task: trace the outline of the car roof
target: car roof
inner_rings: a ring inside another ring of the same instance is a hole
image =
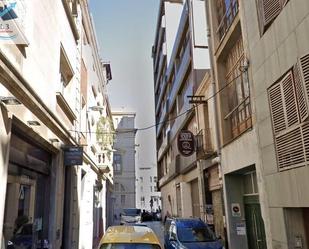
[[[107,230],[101,241],[101,244],[116,243],[138,243],[155,244],[160,245],[160,243],[157,237],[153,231],[153,230],[148,227],[140,226],[112,226],[107,229]]]
[[[208,225],[201,220],[202,219],[196,218],[177,218],[173,220],[175,221],[173,222],[175,222],[177,226],[186,227],[204,227]]]

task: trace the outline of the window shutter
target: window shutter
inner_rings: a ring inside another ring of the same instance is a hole
[[[293,69],[294,77],[294,81],[297,99],[298,106],[299,110],[300,117],[302,122],[303,122],[307,119],[309,114],[308,111],[308,103],[306,93],[304,87],[302,83],[300,72],[298,64],[296,64]]]
[[[296,127],[298,128],[291,130],[288,132],[275,138],[276,142],[277,157],[278,161],[278,165],[280,170],[292,167],[300,166],[304,164],[306,160],[304,153],[304,149],[302,139],[302,135],[300,127]]]
[[[279,170],[284,170],[290,168],[304,165],[306,161],[305,152],[303,141],[303,130],[300,124],[300,120],[298,112],[297,101],[303,105],[305,104],[305,107],[302,115],[305,117],[305,114],[308,115],[304,99],[304,92],[301,83],[294,81],[293,74],[292,70],[286,74],[279,82],[269,89],[269,98],[271,110],[271,115],[275,138],[276,152]],[[297,100],[296,93],[303,97]]]
[[[300,58],[301,77],[303,81],[304,85],[304,86],[306,90],[307,98],[309,95],[309,54]]]
[[[299,123],[298,109],[297,108],[295,91],[294,88],[292,71],[290,71],[282,80],[283,93],[284,99],[284,103],[286,111],[287,128],[288,127],[290,127],[298,123]]]
[[[261,14],[262,19],[262,23],[263,31],[265,30],[265,26],[266,26],[271,23],[280,12],[282,8],[282,0],[259,0],[260,4]]]
[[[283,95],[280,82],[269,89],[269,100],[271,112],[271,116],[273,125],[274,134],[276,135],[282,131],[286,129],[285,112],[283,103],[283,99],[282,97]]]

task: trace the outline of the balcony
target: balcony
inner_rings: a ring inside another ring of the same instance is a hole
[[[199,131],[199,133],[195,136],[196,142],[196,148],[197,158],[200,159],[204,159],[210,156],[214,153],[213,147],[211,141],[211,130],[210,128],[206,128]]]
[[[160,161],[163,155],[167,148],[169,140],[170,135],[170,131],[168,131],[166,136],[164,137],[161,145],[158,151],[158,161]]]
[[[165,94],[165,89],[167,85],[167,82],[165,77],[164,76],[163,82],[160,83],[160,92],[158,96],[157,94],[155,101],[156,99],[156,107],[155,111],[156,115],[157,115],[160,109],[159,107],[161,103],[162,99]]]
[[[166,56],[163,52],[160,55],[159,64],[158,69],[154,69],[158,71],[158,77],[156,79],[155,86],[155,90],[156,92],[158,88],[161,83],[160,81],[161,77],[160,77],[162,73],[162,70],[164,73],[163,66],[164,64],[165,66]],[[163,82],[165,78],[165,75],[163,75]]]
[[[97,165],[101,172],[102,173],[104,174],[105,172],[106,174],[109,173],[111,170],[110,165],[104,164],[99,164]]]
[[[183,125],[190,117],[194,112],[189,112],[186,114],[183,113],[187,112],[191,107],[191,103],[190,105],[188,98],[185,97],[182,108],[181,109],[177,114],[177,115],[182,114],[184,114],[177,117],[173,123],[172,127],[171,128],[171,141],[173,140],[176,135],[177,135],[179,130],[183,127]],[[192,90],[193,92],[192,85],[191,87],[189,83],[189,86],[185,94],[185,96],[192,95]]]
[[[227,6],[226,10],[227,9],[225,13],[221,19],[220,23],[216,32],[218,36],[220,41],[222,40],[232,24],[237,14],[239,9],[239,5],[238,0],[231,0],[230,5],[231,6]]]
[[[159,135],[164,124],[164,122],[166,115],[168,112],[168,105],[169,107],[168,102],[169,102],[167,99],[163,107],[162,111],[160,115],[159,124],[157,126],[157,131],[156,129],[157,135]]]
[[[240,135],[247,130],[252,127],[251,106],[250,102],[250,98],[249,96],[245,98],[235,107],[224,117],[224,119],[231,127],[231,136],[230,140],[232,140]],[[225,143],[229,142],[230,141],[225,141]]]
[[[169,98],[170,100],[170,107],[172,107],[176,98],[177,94],[186,74],[188,68],[190,64],[191,58],[191,52],[190,54],[191,47],[190,43],[187,43],[187,45],[178,70],[174,81],[172,87]]]

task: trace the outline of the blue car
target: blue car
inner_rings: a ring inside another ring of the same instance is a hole
[[[165,224],[165,230],[164,239],[165,249],[224,249],[221,242],[215,235],[209,227],[200,219],[196,219],[192,218],[188,219],[174,218],[176,219],[168,219]]]

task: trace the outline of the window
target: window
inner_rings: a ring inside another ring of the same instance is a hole
[[[61,78],[62,90],[61,92],[63,93],[63,89],[67,86],[73,77],[73,70],[68,58],[65,51],[63,46],[61,44],[60,51],[60,74]]]
[[[150,186],[150,192],[152,192],[152,186]]]
[[[143,177],[140,177],[140,182],[143,183]]]
[[[298,63],[280,79],[272,87],[268,89],[268,97],[269,99],[274,138],[275,142],[278,166],[279,170],[283,170],[304,165],[309,162],[309,124],[308,119],[309,113],[308,108],[309,88],[308,90],[309,82],[309,54],[299,59],[299,63]]]
[[[123,205],[124,207],[125,203],[125,195],[121,195],[121,205]]]
[[[143,195],[141,198],[141,202],[144,202],[145,201],[145,197]]]
[[[78,6],[77,0],[62,0],[63,5],[69,22],[71,28],[75,39],[76,40],[80,39],[79,34],[75,21],[76,18],[78,13],[77,12],[77,4]]]
[[[158,190],[156,186],[154,186],[154,192],[157,192]]]
[[[120,173],[122,170],[122,165],[121,167],[122,161],[122,159],[120,154],[115,154],[113,155],[114,159],[113,160],[114,164],[113,162],[114,172],[116,173]]]
[[[115,183],[114,185],[114,189],[115,191],[119,191],[119,183]]]
[[[152,177],[150,175],[150,182],[152,182]]]
[[[217,33],[219,37],[220,41],[225,35],[232,24],[238,12],[239,7],[238,0],[217,0],[216,3],[217,14],[218,24]]]
[[[226,81],[225,88],[222,92],[222,101],[224,101],[227,106],[227,113],[224,118],[227,123],[226,125],[230,127],[231,133],[229,139],[235,138],[236,137],[251,127],[251,112],[249,90],[249,85],[247,75],[247,73],[242,71],[243,66],[245,61],[243,43],[242,36],[240,36],[236,43],[230,50],[225,63],[226,73],[225,79]]]
[[[175,122],[177,115],[177,111],[176,104],[173,105],[175,106],[173,106],[171,111],[170,114],[169,118],[171,127],[172,128]]]
[[[153,178],[154,183],[155,182],[157,182],[157,177],[155,175]]]
[[[245,174],[243,177],[244,194],[247,195],[258,194],[258,189],[257,185],[256,172],[252,172]]]
[[[257,0],[258,6],[259,18],[259,22],[262,35],[263,34],[271,24],[274,20],[280,13],[288,1],[289,0]]]

